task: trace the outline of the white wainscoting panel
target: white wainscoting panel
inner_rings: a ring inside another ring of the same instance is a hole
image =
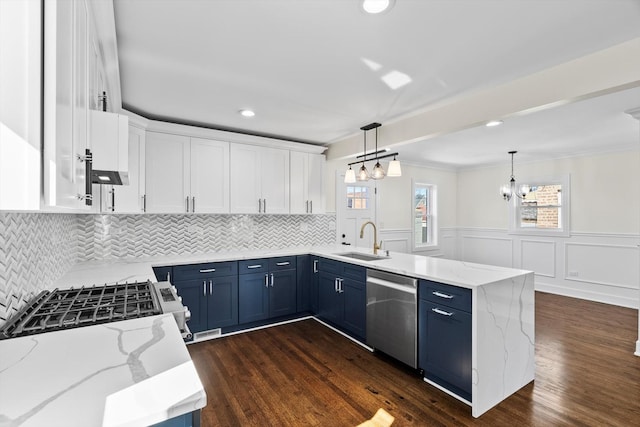
[[[586,243],[565,243],[565,258],[566,262],[565,275],[566,280],[585,282],[609,286],[635,289],[639,287],[638,246]]]
[[[411,240],[412,234],[410,229],[381,229],[378,237],[383,241],[382,246],[383,250],[388,250],[394,252],[411,253]]]
[[[463,261],[507,267],[513,267],[513,242],[510,238],[469,235],[463,235],[461,239],[462,243],[461,257]]]
[[[520,241],[521,245],[521,263],[522,269],[534,271],[539,276],[551,277],[552,278],[556,276],[556,243],[552,241],[532,240],[523,240]]]

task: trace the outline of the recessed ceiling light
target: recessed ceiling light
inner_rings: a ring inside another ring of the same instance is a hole
[[[388,9],[391,4],[391,0],[362,0],[362,8],[368,13],[373,14],[377,14],[383,12]]]
[[[251,110],[247,109],[243,109],[238,112],[244,117],[253,117],[255,116],[255,112]]]
[[[488,127],[493,127],[498,126],[504,123],[503,122],[502,120],[493,120],[486,123],[487,128]]]

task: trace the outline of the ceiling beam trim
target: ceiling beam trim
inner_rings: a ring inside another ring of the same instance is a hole
[[[640,86],[640,37],[629,41],[492,88],[476,92],[468,96],[384,124],[379,130],[379,148],[389,147],[395,149],[399,146],[481,125],[491,120],[506,119],[513,116],[528,114],[545,109],[622,90]],[[362,135],[354,135],[331,144],[327,152],[327,159],[341,159],[350,157],[362,151]]]

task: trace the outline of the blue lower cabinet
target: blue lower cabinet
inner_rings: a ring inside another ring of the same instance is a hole
[[[300,255],[296,257],[297,287],[297,312],[308,312],[311,308],[311,283],[312,279],[311,262],[311,256],[307,255]]]
[[[193,412],[181,415],[159,423],[153,425],[152,427],[201,427],[200,418],[200,410],[198,410]]]
[[[173,282],[184,305],[188,307],[191,313],[191,318],[187,323],[190,329],[194,333],[212,329],[238,325],[238,276],[228,276],[226,277],[205,277],[198,279]]]
[[[250,274],[244,274],[239,276],[239,306],[238,311],[240,324],[266,319],[269,317],[269,277],[268,273],[254,273]]]
[[[426,378],[440,385],[471,402],[472,368],[472,318],[470,313],[462,310],[423,299],[419,299],[418,318],[419,367],[424,370]]]
[[[344,328],[348,330],[351,334],[364,339],[366,332],[366,288],[365,283],[349,279],[344,279],[342,284],[344,304],[344,311],[343,322]]]
[[[321,258],[318,278],[318,309],[317,313],[320,318],[328,321],[355,338],[364,341],[366,337],[366,268],[331,260]]]
[[[279,257],[281,258],[258,259],[241,261],[239,269],[239,299],[238,308],[240,325],[272,318],[291,315],[297,313],[297,282],[296,257]]]

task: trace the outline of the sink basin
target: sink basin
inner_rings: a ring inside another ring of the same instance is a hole
[[[358,252],[348,252],[346,253],[337,253],[333,254],[336,255],[366,261],[370,261],[386,259],[391,258],[387,256],[386,256],[367,254],[362,253]]]

